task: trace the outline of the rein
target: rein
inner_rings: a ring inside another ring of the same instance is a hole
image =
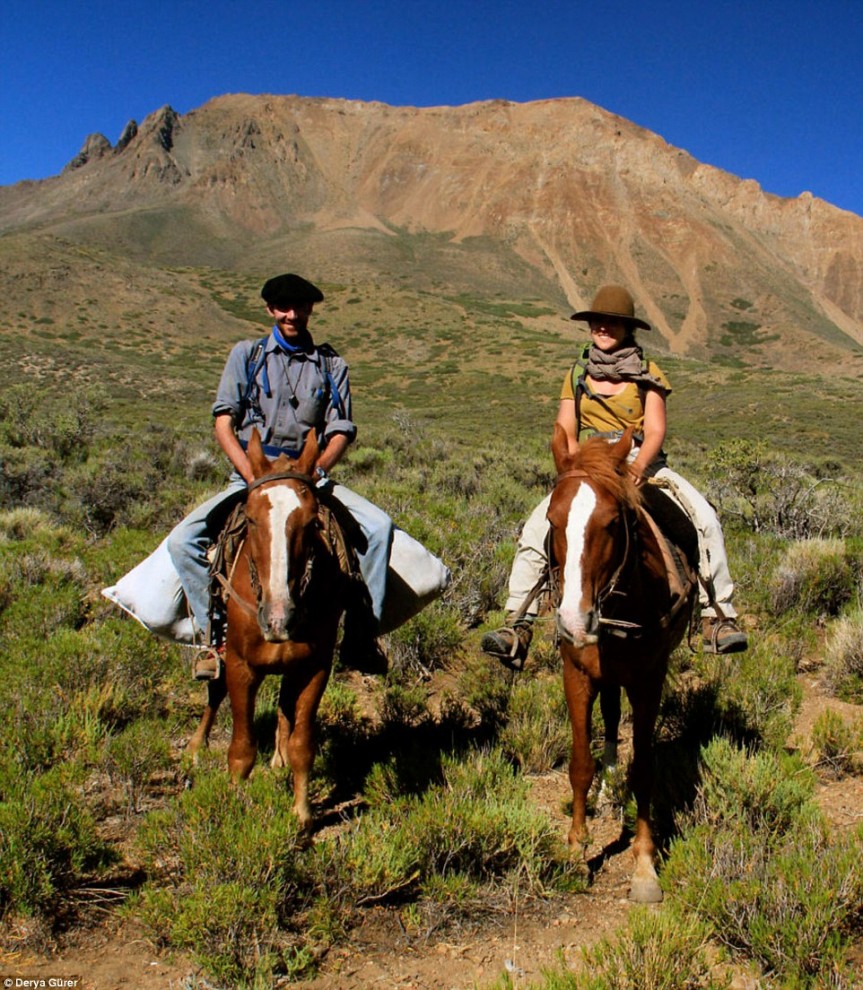
[[[316,483],[311,476],[300,472],[290,471],[283,471],[268,474],[254,480],[247,485],[247,493],[264,485],[281,480],[296,480],[306,484],[313,489]]]

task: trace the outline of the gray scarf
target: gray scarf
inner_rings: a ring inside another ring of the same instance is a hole
[[[586,374],[595,380],[616,382],[631,381],[644,386],[665,388],[657,378],[647,372],[642,350],[637,344],[632,343],[621,347],[612,352],[605,352],[592,345],[589,350],[587,363],[585,368]]]

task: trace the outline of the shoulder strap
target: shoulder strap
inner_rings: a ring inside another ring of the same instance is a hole
[[[582,392],[587,391],[587,386],[585,380],[587,362],[590,345],[586,343],[579,358],[574,362],[570,373],[575,405],[576,431],[576,438],[579,437],[581,430],[581,412],[580,408]]]
[[[620,422],[619,417],[613,408],[605,401],[603,397],[590,389],[586,382],[586,370],[589,351],[589,345],[586,345],[579,359],[574,363],[571,371],[576,413],[576,437],[580,437],[581,429],[581,419],[580,402],[582,393],[588,394],[591,399],[595,401]],[[642,405],[644,405],[644,386],[640,383],[636,383],[641,397]],[[648,362],[642,353],[642,373],[646,373],[648,369]],[[632,434],[639,443],[643,441],[643,434]],[[579,372],[577,379],[575,374],[578,368]]]
[[[330,392],[330,397],[331,405],[336,408],[339,414],[342,419],[346,418],[345,406],[334,378],[332,374],[332,360],[339,355],[327,342],[317,346],[318,353],[321,355],[322,363],[322,368],[324,372]]]
[[[261,372],[262,384],[267,398],[272,396],[266,365],[266,344],[268,340],[268,335],[257,341],[251,352],[246,365],[246,383],[242,399],[244,405],[254,404],[256,391],[259,387],[257,380],[258,373]]]

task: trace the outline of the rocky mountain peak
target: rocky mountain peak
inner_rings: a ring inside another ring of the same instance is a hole
[[[65,170],[71,170],[79,168],[92,161],[100,159],[112,151],[112,146],[109,140],[101,133],[94,133],[87,136],[81,149],[75,157],[66,165]]]

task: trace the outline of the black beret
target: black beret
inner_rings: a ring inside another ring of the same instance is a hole
[[[323,301],[324,297],[322,293],[315,285],[298,275],[294,274],[284,274],[269,279],[264,285],[260,294],[268,306],[281,308],[282,304],[292,304],[315,303]]]

